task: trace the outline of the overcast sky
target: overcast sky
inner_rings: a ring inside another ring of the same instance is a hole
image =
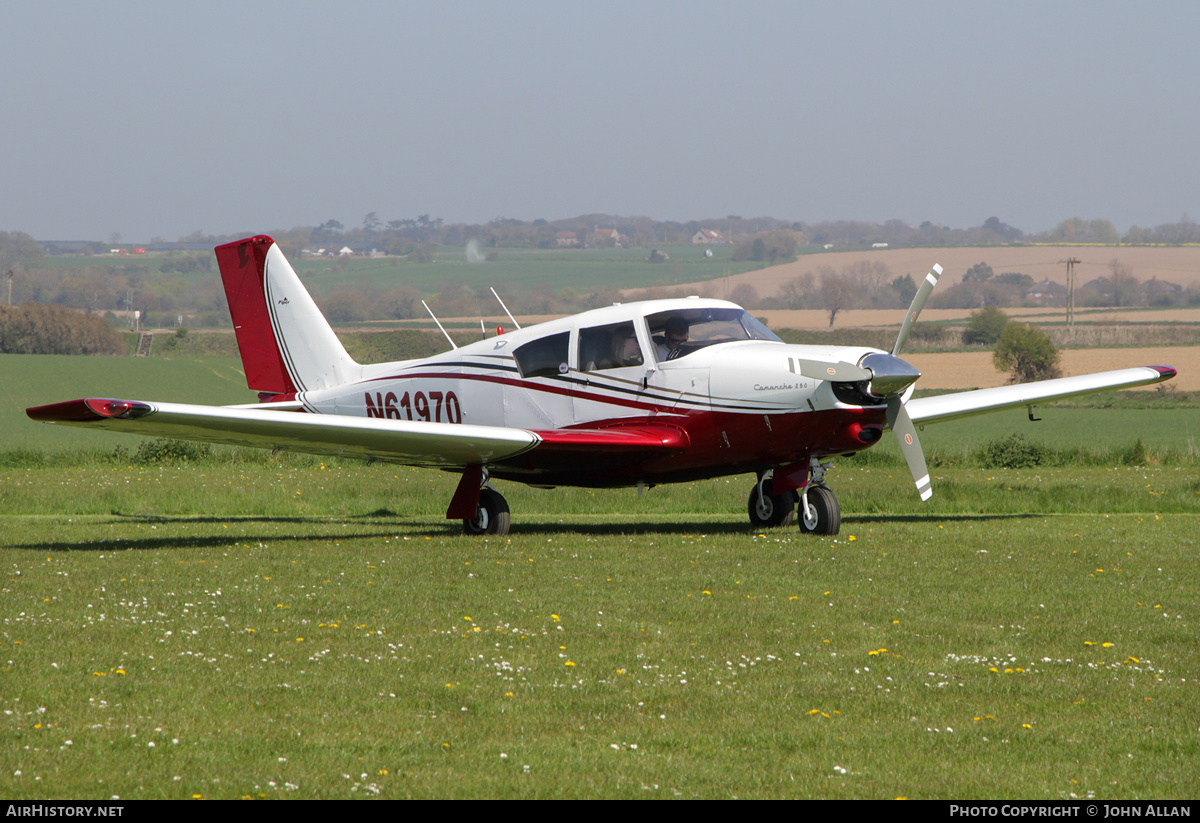
[[[993,215],[1027,232],[1048,229],[1067,217],[1109,218],[1120,231],[1200,216],[1199,2],[847,2],[591,0],[587,2],[213,2],[11,2],[3,8],[0,229],[26,231],[40,239],[173,239],[194,231],[256,233],[337,219],[351,227],[373,210],[384,221],[426,214],[452,222],[569,217],[594,212],[683,220],[735,214],[807,221],[846,219],[973,226]]]

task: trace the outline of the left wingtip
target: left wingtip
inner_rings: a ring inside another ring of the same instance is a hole
[[[139,417],[154,410],[149,404],[136,401],[96,398],[89,398],[62,402],[26,409],[27,416],[36,421],[43,422],[90,422],[114,418],[130,418]]]
[[[1161,380],[1165,380],[1173,378],[1177,375],[1177,371],[1173,367],[1166,365],[1154,365],[1148,367],[1158,372]]]

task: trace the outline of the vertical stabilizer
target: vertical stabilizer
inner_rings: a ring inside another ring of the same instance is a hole
[[[262,235],[219,246],[215,250],[249,387],[254,391],[285,394],[333,387],[361,378],[362,367],[350,357],[279,248],[270,237]]]

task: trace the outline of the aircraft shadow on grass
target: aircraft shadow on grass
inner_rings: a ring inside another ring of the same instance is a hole
[[[95,541],[74,539],[12,544],[9,548],[53,552],[156,550],[225,547],[235,544],[324,543],[335,537],[343,541],[395,540],[399,538],[456,538],[463,537],[453,525],[413,530],[399,520],[421,521],[419,517],[404,518],[386,509],[363,515],[330,517],[324,516],[303,517],[245,516],[223,517],[193,516],[129,515],[114,512],[112,519],[78,525],[87,529],[108,526],[152,525],[159,526],[254,524],[262,526],[264,530],[256,534],[247,533],[175,536],[168,534],[103,538]],[[757,533],[793,537],[795,532],[788,529],[760,530],[732,521],[697,524],[658,523],[622,524],[580,522],[528,523],[521,528],[521,536],[571,535],[601,537],[670,535],[681,536],[745,536]],[[973,514],[947,515],[937,518],[938,523],[1013,521],[1047,517],[1043,514],[1020,513],[1016,514]],[[846,521],[847,525],[914,523],[931,524],[930,517],[922,515],[860,515]],[[331,530],[310,534],[291,534],[277,530],[265,531],[265,527],[282,525],[317,527],[328,526]],[[331,528],[348,524],[386,529],[351,533],[333,532]]]

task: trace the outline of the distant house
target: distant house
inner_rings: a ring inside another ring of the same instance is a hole
[[[210,242],[168,242],[164,241],[150,244],[146,249],[148,253],[161,253],[181,251],[198,251],[211,253],[214,245]]]
[[[1029,288],[1025,293],[1025,300],[1033,304],[1048,306],[1065,304],[1067,289],[1062,285],[1046,279]]]
[[[590,246],[605,247],[621,247],[622,235],[615,229],[607,229],[596,227],[590,232],[587,238],[587,243]]]
[[[872,244],[872,248],[877,249],[888,248],[889,244],[885,242],[877,242]]]
[[[578,246],[579,242],[576,233],[572,231],[560,231],[555,236],[558,247],[571,247]]]
[[[1153,305],[1164,298],[1171,298],[1180,294],[1183,290],[1180,285],[1167,281],[1159,280],[1153,276],[1151,280],[1144,282],[1143,287],[1147,302]]]
[[[723,244],[728,242],[717,230],[707,229],[699,229],[693,236],[691,240],[691,244]]]
[[[106,249],[101,243],[94,241],[37,241],[47,255],[76,254],[102,254]]]

